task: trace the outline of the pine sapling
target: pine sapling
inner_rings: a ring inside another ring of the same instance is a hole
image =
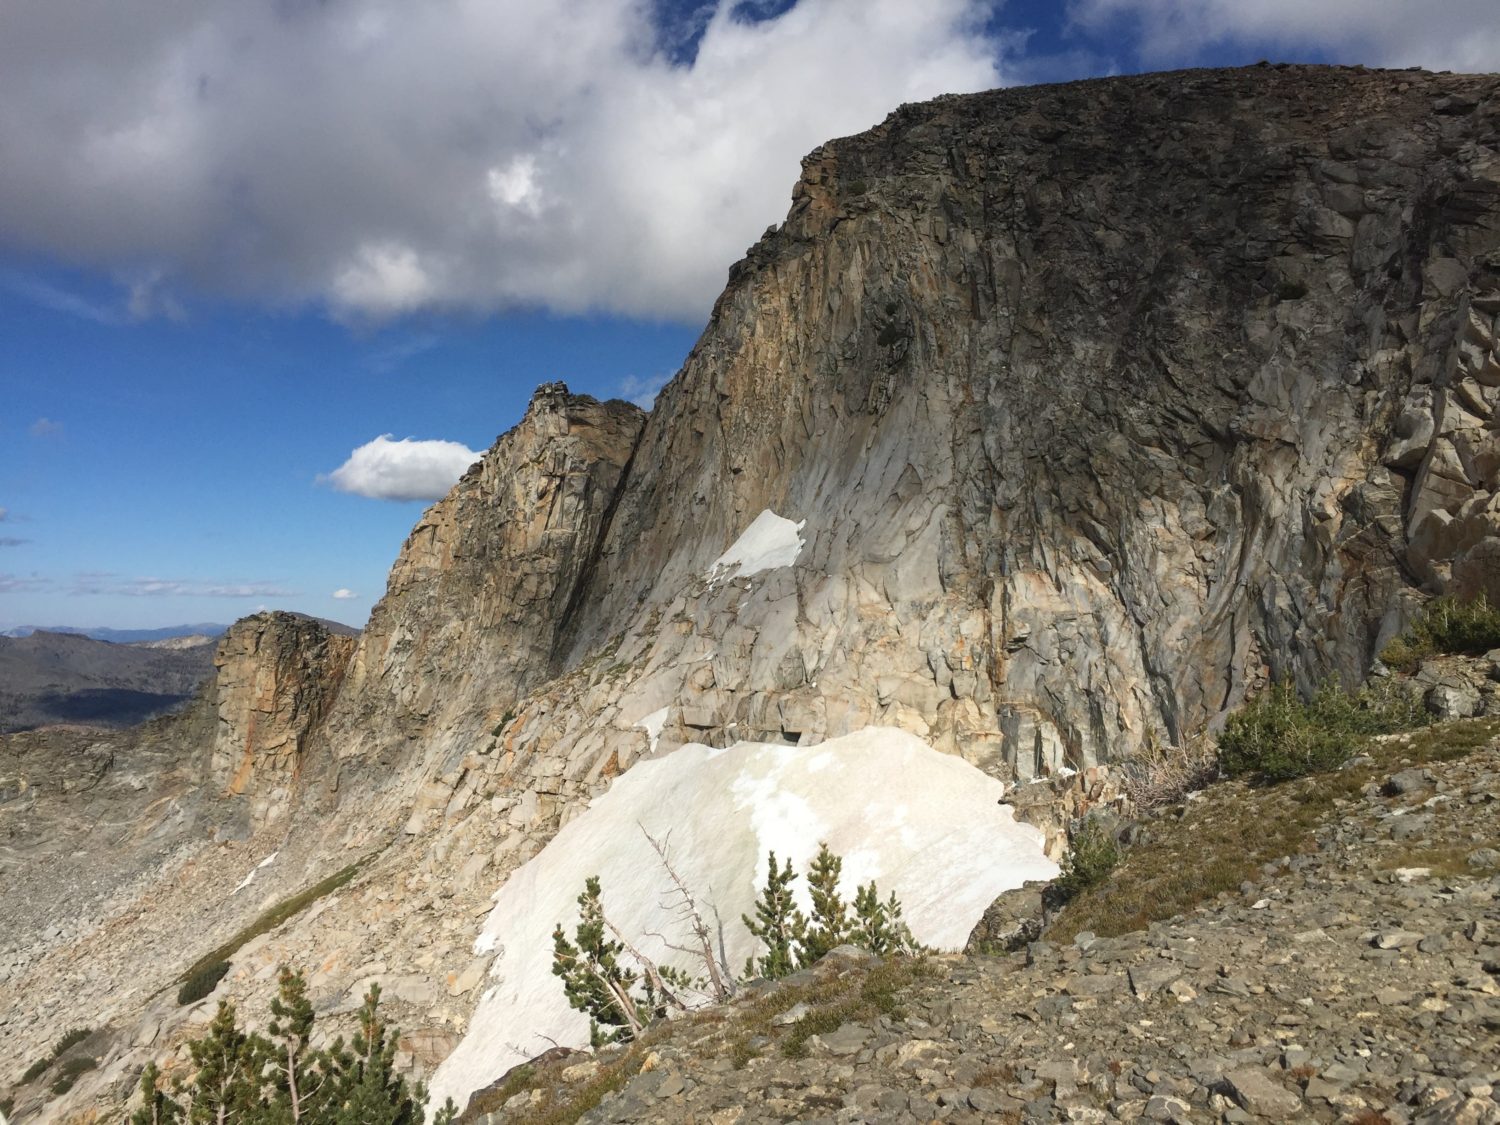
[[[801,967],[807,967],[850,938],[850,921],[847,907],[838,890],[842,868],[842,859],[831,852],[826,843],[821,843],[808,875],[808,880],[813,909],[810,922],[806,930],[798,960]]]
[[[880,901],[877,884],[873,881],[867,885],[858,888],[855,901],[855,920],[852,937],[854,943],[880,956],[918,952],[918,947],[903,919],[901,906],[893,891],[886,901]]]
[[[396,1039],[379,1013],[380,988],[372,983],[358,1015],[359,1027],[347,1052],[338,1044],[331,1054],[336,1068],[336,1084],[332,1100],[336,1104],[335,1125],[421,1125],[425,1091],[419,1088],[414,1094],[403,1077],[395,1072]]]
[[[591,1022],[591,1041],[594,1046],[638,1037],[644,1026],[639,1002],[630,992],[639,978],[619,960],[625,944],[608,939],[600,896],[600,880],[596,875],[587,879],[584,892],[579,895],[580,918],[573,942],[568,940],[559,922],[553,933],[554,950],[553,973],[562,979],[568,1000],[572,1007],[589,1015]]]
[[[183,1119],[182,1108],[160,1086],[160,1073],[155,1063],[151,1061],[143,1070],[139,1085],[143,1105],[131,1116],[130,1125],[178,1125]]]
[[[270,1103],[291,1123],[317,1120],[321,1106],[330,1100],[331,1090],[328,1059],[309,1046],[314,1016],[303,975],[283,967],[278,976],[278,993],[270,1005],[272,1019],[267,1029],[268,1037],[256,1037],[262,1064],[261,1071],[271,1085]]]
[[[778,868],[774,851],[769,853],[767,882],[755,907],[755,920],[744,914],[741,919],[751,935],[766,945],[767,951],[758,959],[753,957],[747,960],[745,971],[747,977],[758,975],[767,979],[778,979],[791,973],[797,966],[797,949],[803,940],[806,929],[806,919],[795,906],[791,886],[796,878],[789,859],[783,868]]]

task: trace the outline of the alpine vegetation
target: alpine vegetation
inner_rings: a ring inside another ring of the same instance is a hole
[[[599,877],[592,876],[577,899],[580,915],[573,940],[568,939],[560,922],[553,931],[553,974],[560,977],[570,1006],[590,1017],[590,1046],[637,1039],[647,1025],[673,1011],[687,1011],[691,1005],[684,995],[705,995],[705,983],[715,981],[712,999],[725,999],[738,987],[707,939],[695,950],[673,945],[668,948],[702,956],[703,977],[647,957],[625,938],[603,912]],[[795,968],[807,968],[838,946],[854,943],[882,956],[920,951],[902,917],[902,909],[894,893],[882,901],[875,881],[858,888],[851,912],[839,889],[843,860],[822,843],[808,876],[812,900],[811,917],[797,908],[789,888],[795,877],[789,861],[779,869],[774,852],[768,855],[768,880],[756,905],[756,918],[743,915],[741,920],[751,935],[766,946],[766,953],[745,963],[744,976],[774,979],[788,975]],[[700,925],[702,917],[691,894],[678,882],[685,909]],[[670,868],[670,858],[664,846],[653,840],[663,864]],[[706,932],[695,927],[695,936],[707,937]]]
[[[315,1018],[303,974],[282,968],[277,997],[270,1003],[272,1018],[264,1034],[241,1030],[233,1003],[221,1003],[204,1036],[188,1043],[193,1069],[192,1077],[166,1082],[155,1063],[146,1066],[139,1081],[140,1106],[130,1119],[131,1125],[211,1122],[227,1125],[421,1125],[428,1096],[421,1083],[411,1084],[394,1069],[397,1034],[380,1016],[380,986],[372,984],[357,1015],[359,1027],[349,1045],[340,1037],[324,1050],[310,1046]],[[432,1117],[433,1125],[452,1125],[458,1110],[450,1101]]]

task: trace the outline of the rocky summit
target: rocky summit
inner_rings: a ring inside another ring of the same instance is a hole
[[[1275,682],[1360,684],[1433,596],[1500,599],[1500,77],[1263,65],[993,91],[902,107],[870,132],[831,142],[806,157],[788,215],[733,268],[702,337],[650,413],[543,385],[524,416],[414,527],[367,626],[356,639],[290,613],[245,618],[219,641],[214,677],[180,713],[122,733],[45,728],[0,739],[0,1080],[17,1121],[118,1121],[147,1062],[180,1077],[219,1000],[263,1027],[278,965],[302,970],[323,1034],[346,1033],[367,985],[381,984],[405,1073],[430,1079],[467,1038],[499,962],[479,938],[497,890],[634,765],[750,743],[817,771],[817,746],[875,727],[899,733],[989,776],[1055,859],[1077,817],[1104,804],[1118,810],[1121,838],[1166,831],[1128,823],[1130,763],[1201,737]],[[555,1087],[592,1083],[596,1120],[1250,1119],[1496,1120],[1495,873],[1494,750],[1484,735],[1459,757],[1414,764],[1342,794],[1247,887],[1106,937],[1067,936],[1066,911],[1027,953],[870,964],[843,955],[778,988],[753,986],[720,1021],[750,1021],[716,1056],[679,1023],[658,1048],[568,1062]],[[1401,683],[1442,719],[1493,713],[1491,673],[1435,661]],[[1383,848],[1400,833],[1439,833],[1422,877],[1381,867]],[[551,1105],[560,1098],[495,1073],[493,1116]],[[800,809],[766,790],[751,826],[762,849]],[[208,997],[178,1004],[178,984],[204,961],[228,966]],[[1224,864],[1265,836],[1264,820],[1224,847]],[[1290,801],[1265,813],[1291,823],[1312,805]],[[51,1047],[76,1028],[88,1034],[49,1064]],[[70,1086],[48,1076],[76,1056]]]

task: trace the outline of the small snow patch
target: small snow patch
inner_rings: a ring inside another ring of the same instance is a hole
[[[649,739],[651,752],[655,753],[661,733],[667,720],[670,711],[670,707],[664,707],[647,715],[633,726],[645,731]]]
[[[272,863],[277,857],[279,851],[270,854],[257,864],[236,887],[231,894],[237,893],[250,885],[259,871]]]
[[[733,575],[743,577],[763,571],[790,566],[795,563],[805,542],[798,533],[805,527],[806,520],[795,522],[777,515],[769,510],[763,510],[735,541],[712,565],[706,576],[710,582]]]

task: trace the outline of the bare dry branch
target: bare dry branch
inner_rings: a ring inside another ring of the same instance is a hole
[[[666,1002],[680,1011],[687,1011],[688,1007],[665,982],[655,962],[639,951],[601,910],[601,916],[605,925],[626,950],[639,965],[656,993]]]
[[[734,977],[714,954],[711,931],[705,921],[690,890],[672,863],[668,846],[670,835],[659,841],[638,824],[643,834],[651,845],[672,882],[679,900],[678,911],[688,922],[696,943],[696,948],[681,951],[693,954],[701,960],[707,972],[707,977],[714,1000],[722,1003],[734,994]]]

